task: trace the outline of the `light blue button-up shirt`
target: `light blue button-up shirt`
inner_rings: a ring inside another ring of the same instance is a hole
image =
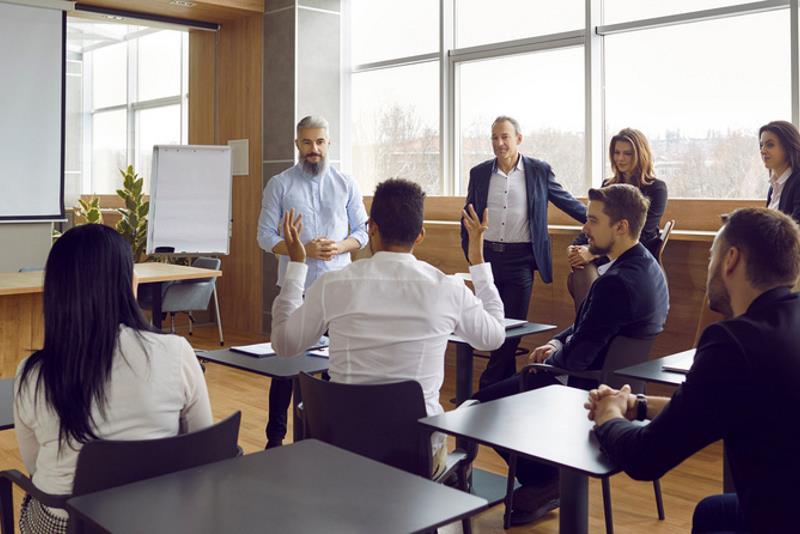
[[[291,208],[303,215],[301,239],[304,243],[319,237],[340,241],[350,237],[356,239],[362,248],[368,243],[366,228],[367,216],[360,191],[353,179],[330,166],[322,175],[314,176],[304,171],[302,163],[298,164],[271,178],[264,190],[257,239],[262,249],[271,253],[276,244],[284,240],[281,225],[284,214]],[[308,273],[305,283],[306,289],[325,272],[340,269],[350,263],[350,254],[340,254],[327,261],[307,258]],[[279,255],[278,285],[281,286],[289,260],[288,256]]]

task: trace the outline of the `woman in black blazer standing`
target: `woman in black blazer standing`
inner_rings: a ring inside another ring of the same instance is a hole
[[[767,208],[778,210],[790,216],[796,221],[800,222],[800,165],[800,133],[792,123],[785,121],[773,121],[759,128],[759,139],[760,155],[769,174],[769,181],[770,185],[767,197]]]
[[[614,175],[603,182],[603,186],[620,183],[633,185],[639,188],[644,196],[651,201],[640,237],[640,241],[656,258],[660,241],[660,221],[666,207],[668,196],[666,183],[655,177],[652,154],[648,140],[641,131],[629,127],[619,131],[611,140],[609,147],[609,158]],[[595,279],[599,276],[598,268],[608,261],[606,257],[593,255],[590,251],[585,234],[580,234],[568,249],[568,257],[572,271],[568,278],[568,287],[573,297],[577,310]]]

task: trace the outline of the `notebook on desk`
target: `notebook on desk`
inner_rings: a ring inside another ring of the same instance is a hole
[[[525,320],[505,318],[504,317],[503,321],[505,329],[508,330],[519,327],[524,326],[528,322]]]
[[[683,374],[687,374],[692,366],[694,361],[695,349],[690,349],[690,350],[680,353],[671,358],[669,362],[662,365],[662,370],[665,371]]]
[[[233,346],[229,349],[234,352],[240,353],[259,358],[269,356],[275,355],[276,353],[269,341],[264,343],[260,343],[240,346]]]

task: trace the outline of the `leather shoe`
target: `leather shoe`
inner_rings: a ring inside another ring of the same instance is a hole
[[[513,509],[510,518],[510,524],[513,526],[519,526],[531,523],[545,516],[550,512],[556,509],[560,506],[560,502],[558,498],[546,502],[536,510],[530,511],[519,510]]]
[[[513,496],[512,507],[513,511],[533,512],[538,510],[548,503],[560,497],[558,478],[540,484],[530,485],[523,485],[515,490]]]

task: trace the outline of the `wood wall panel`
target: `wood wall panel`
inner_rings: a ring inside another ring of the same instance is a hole
[[[223,257],[222,268],[224,275],[220,280],[219,287],[223,325],[239,331],[256,333],[261,331],[263,271],[262,266],[263,256],[256,239],[261,193],[262,111],[263,15],[252,15],[224,25],[218,35],[216,78],[218,97],[217,143],[224,144],[231,139],[249,139],[249,176],[234,176],[232,205],[233,221],[230,256]]]
[[[223,23],[234,21],[243,17],[264,12],[264,0],[193,0],[195,5],[191,7],[184,7],[172,4],[169,0],[88,0],[78,2],[79,5],[94,6],[113,9],[199,21]]]
[[[0,296],[0,378],[13,378],[18,362],[33,351],[41,348],[43,341],[43,316],[42,297],[41,293],[30,294],[10,295]]]
[[[216,140],[215,110],[216,110],[217,85],[215,77],[216,63],[216,34],[211,32],[192,30],[189,34],[189,127],[188,138],[190,144],[214,144]]]

